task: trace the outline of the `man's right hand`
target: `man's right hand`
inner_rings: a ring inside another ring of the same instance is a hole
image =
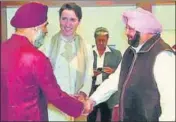
[[[103,73],[104,72],[108,74],[112,74],[115,70],[112,68],[108,67],[104,67],[103,69]]]
[[[86,99],[88,100],[84,101],[84,110],[82,114],[83,115],[87,116],[90,112],[92,112],[93,109],[96,103],[96,102],[90,99]]]
[[[94,76],[97,76],[102,73],[94,69],[94,70],[93,73],[94,71]]]

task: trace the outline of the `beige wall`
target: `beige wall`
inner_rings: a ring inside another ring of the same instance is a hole
[[[175,30],[176,32],[175,23],[175,5],[155,5],[157,6],[153,6],[152,10],[153,12],[159,20],[163,27],[162,37],[165,41],[166,42],[171,46],[173,46],[175,43]]]
[[[83,18],[81,22],[77,32],[90,44],[95,44],[94,37],[94,32],[96,28],[101,26],[106,27],[109,31],[110,35],[109,44],[115,44],[117,49],[123,50],[122,49],[126,48],[127,45],[125,36],[124,35],[124,26],[121,19],[121,15],[124,10],[132,8],[134,8],[137,6],[115,6],[113,7],[82,7],[83,14]],[[58,13],[59,7],[49,7],[48,14],[48,23],[49,21],[48,30],[48,35],[46,39],[44,40],[49,41],[53,34],[55,34],[58,30],[59,32],[59,17]],[[14,14],[17,8],[7,8],[7,31],[8,39],[14,31],[14,28],[9,24],[10,22],[10,20]]]
[[[123,11],[132,8],[137,7],[135,6],[130,5],[126,6],[121,6],[93,7],[82,7],[83,13],[83,18],[78,29],[78,33],[90,44],[95,44],[94,41],[93,35],[96,28],[100,26],[106,27],[109,31],[110,35],[109,44],[115,44],[117,49],[121,50],[121,51],[125,50],[128,45],[124,33],[124,26],[121,20],[121,15]],[[165,4],[167,5],[157,5],[152,7],[152,11],[156,16],[159,20],[163,26],[163,31],[162,36],[167,43],[172,46],[175,42],[175,5],[169,5]],[[48,28],[49,33],[46,39],[45,38],[46,42],[50,40],[51,36],[59,30],[59,26],[58,21],[59,21],[58,14],[59,7],[49,7],[48,15],[48,19],[49,23]],[[7,37],[9,38],[10,36],[14,31],[13,27],[9,24],[11,19],[15,12],[17,8],[13,7],[14,8],[7,8]]]

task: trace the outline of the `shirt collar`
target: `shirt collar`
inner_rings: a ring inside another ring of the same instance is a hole
[[[132,47],[136,52],[137,53],[138,53],[140,49],[141,49],[144,44],[142,44],[137,47],[133,47],[132,45]]]
[[[66,38],[61,34],[60,39],[63,41],[67,43],[71,43],[74,42],[75,38],[75,35],[72,39],[68,39]]]
[[[19,43],[23,45],[33,45],[28,39],[27,37],[17,34],[12,34],[11,39],[16,41],[17,43],[17,39]]]
[[[105,54],[107,52],[111,52],[111,51],[107,45],[104,53]],[[98,54],[99,54],[98,51],[96,44],[93,48],[94,51]]]

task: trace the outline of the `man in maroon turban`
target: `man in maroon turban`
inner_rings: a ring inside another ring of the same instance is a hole
[[[1,106],[5,106],[1,109],[1,113],[6,111],[7,113],[1,114],[4,121],[48,121],[47,102],[51,103],[62,111],[71,116],[76,117],[80,116],[83,111],[85,107],[82,103],[61,90],[60,86],[57,84],[49,59],[41,52],[35,47],[38,44],[35,42],[39,42],[43,39],[47,32],[47,16],[48,6],[35,2],[31,2],[24,5],[19,8],[16,12],[14,16],[11,21],[11,25],[15,27],[16,31],[10,38],[2,43],[1,48],[1,80],[3,83],[3,90],[1,86],[1,93],[3,96],[1,102]],[[89,106],[87,104],[86,108]]]

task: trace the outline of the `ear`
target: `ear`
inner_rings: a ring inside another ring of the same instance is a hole
[[[31,28],[35,31],[37,31],[37,27],[33,27]]]
[[[80,19],[78,22],[78,25],[80,25],[81,21]]]
[[[35,26],[37,27],[34,27],[35,31],[38,31],[40,27],[39,26]]]

